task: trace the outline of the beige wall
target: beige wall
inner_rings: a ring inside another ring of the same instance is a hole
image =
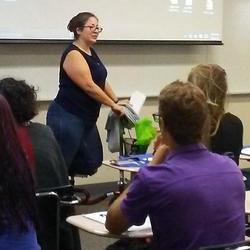
[[[249,115],[250,115],[249,109],[250,105],[250,95],[233,95],[228,98],[227,112],[228,110],[238,116],[242,120],[244,127],[244,144],[250,144],[250,133],[247,132],[250,131]],[[97,174],[93,176],[86,179],[77,178],[78,183],[93,183],[114,181],[118,180],[119,176],[119,172],[109,168],[102,166],[99,170]],[[111,154],[107,149],[107,145],[105,141],[106,137],[105,124],[107,118],[107,114],[110,109],[103,107],[98,121],[98,126],[101,136],[103,144],[104,150],[104,159],[110,159],[118,157],[116,154]],[[146,116],[151,117],[151,114],[157,111],[157,98],[148,98],[142,110],[141,115],[142,117]],[[40,102],[40,113],[34,120],[44,123],[49,102]],[[250,166],[250,163],[242,161],[241,164],[243,166]]]

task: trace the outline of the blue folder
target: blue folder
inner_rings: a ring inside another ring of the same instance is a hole
[[[127,156],[120,156],[119,159],[112,163],[121,167],[142,167],[148,164],[152,159],[153,155],[148,153],[146,154],[131,155]]]

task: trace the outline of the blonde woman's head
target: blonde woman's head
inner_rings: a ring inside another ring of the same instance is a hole
[[[214,135],[216,133],[219,123],[220,119],[225,111],[225,101],[227,93],[228,87],[227,82],[226,73],[224,69],[218,65],[214,64],[200,64],[193,68],[190,73],[188,77],[188,81],[191,82],[200,88],[204,93],[207,99],[207,103],[209,104],[210,118],[211,122],[210,127],[210,135]]]

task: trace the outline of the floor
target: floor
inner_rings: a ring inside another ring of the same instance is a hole
[[[80,233],[82,250],[103,250],[109,245],[116,241],[117,239],[102,237],[95,235],[89,233],[82,230],[80,230]],[[76,212],[77,214],[86,213],[90,213],[100,211],[107,210],[109,202],[109,200],[107,199],[95,205],[80,206],[76,208]],[[95,197],[100,195],[111,190],[116,190],[117,186],[117,183],[107,183],[101,186],[95,186],[89,185],[85,188],[91,193],[91,197]]]

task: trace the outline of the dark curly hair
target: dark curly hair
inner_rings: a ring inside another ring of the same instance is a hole
[[[8,102],[11,107],[13,114],[17,123],[20,124],[30,121],[33,117],[37,115],[37,95],[34,86],[29,85],[23,80],[17,80],[13,78],[5,78],[1,80],[0,81],[0,94],[1,94],[6,98]]]
[[[5,98],[0,94],[0,172],[0,228],[2,229],[12,227],[18,227],[22,232],[28,229],[30,222],[37,226],[37,213],[33,180],[30,168],[27,160],[18,139],[15,122],[9,105]]]
[[[168,85],[160,92],[159,101],[159,114],[162,119],[163,124],[163,128],[165,128],[173,138],[178,145],[184,145],[198,143],[202,140],[204,125],[207,118],[208,109],[205,96],[200,88],[188,82],[182,82],[178,80]]]

